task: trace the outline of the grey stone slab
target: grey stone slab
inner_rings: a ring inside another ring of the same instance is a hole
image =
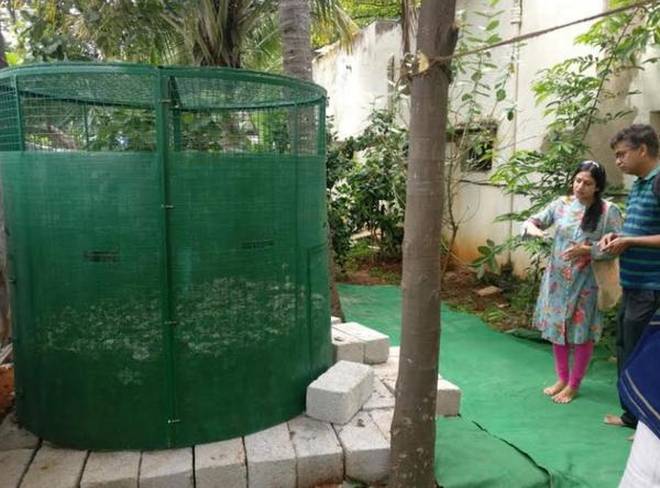
[[[387,361],[389,354],[390,342],[388,336],[356,322],[346,322],[348,323],[337,324],[332,327],[339,331],[353,336],[361,340],[365,343],[365,355],[364,362],[368,364],[379,364]]]
[[[284,423],[245,437],[245,447],[247,459],[248,475],[248,487],[253,488],[292,488],[296,486],[296,459],[287,424]]]
[[[139,483],[140,488],[193,488],[193,456],[191,448],[183,448],[177,449],[153,451],[146,451],[142,453]]]
[[[390,392],[394,395],[395,395],[396,389],[396,379],[392,379],[388,378],[383,380],[383,383]]]
[[[398,375],[399,363],[399,356],[390,356],[385,363],[378,364],[373,366],[375,376],[384,382],[390,381],[395,383]]]
[[[16,449],[10,450],[0,451],[0,487],[5,488],[18,488],[22,477],[28,468],[33,455],[34,449]]]
[[[438,381],[436,403],[436,414],[439,416],[454,416],[458,415],[460,411],[461,391],[459,387],[438,375]],[[373,367],[376,378],[380,380],[390,392],[395,393],[399,362],[399,357],[391,356],[386,363],[375,365]]]
[[[337,362],[343,360],[360,363],[364,363],[364,357],[365,345],[363,341],[355,337],[333,329],[332,332],[332,339],[334,362]]]
[[[140,451],[115,451],[111,452],[91,452],[87,460],[80,485],[81,488],[137,488],[141,455]]]
[[[457,416],[460,411],[461,392],[460,388],[447,380],[440,377],[438,379],[436,403],[436,415],[441,416]]]
[[[395,403],[394,395],[385,385],[382,381],[377,378],[374,378],[374,386],[372,394],[364,405],[362,410],[370,410],[384,408],[393,408]]]
[[[308,416],[319,420],[342,424],[348,422],[364,404],[372,393],[374,376],[373,369],[368,365],[345,361],[339,361],[308,386],[306,401]]]
[[[247,471],[245,451],[242,437],[234,439],[195,446],[195,470],[196,488],[245,488],[247,484]]]
[[[341,443],[344,449],[346,477],[367,483],[373,483],[384,480],[389,475],[390,461],[390,445],[381,431],[367,412],[361,411],[345,426],[334,425]]]
[[[21,488],[77,488],[82,475],[84,465],[88,454],[87,451],[75,450],[60,448],[44,443],[37,452],[21,484]]]
[[[400,356],[400,346],[391,346],[390,349],[389,357],[394,357],[399,358]]]
[[[38,437],[19,426],[15,414],[12,412],[5,417],[0,427],[0,451],[5,450],[28,449],[33,449],[38,447],[39,443]]]
[[[390,442],[391,436],[391,426],[393,418],[394,412],[394,408],[389,408],[387,409],[381,409],[373,410],[369,411],[369,414],[373,420],[376,425],[383,434],[386,439]]]
[[[296,453],[297,467],[297,488],[313,488],[317,486],[333,483],[341,483],[343,479],[343,451],[333,428],[329,423],[320,421],[304,416],[300,416],[288,422],[292,442]]]

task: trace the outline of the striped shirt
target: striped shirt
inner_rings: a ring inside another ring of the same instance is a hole
[[[626,210],[626,215],[623,227],[623,236],[647,236],[660,234],[660,201],[653,191],[654,178],[660,173],[660,166],[656,166],[645,178],[637,178],[633,185],[628,198]],[[626,289],[660,290],[660,248],[635,246],[627,249],[620,257],[620,268],[621,286]]]

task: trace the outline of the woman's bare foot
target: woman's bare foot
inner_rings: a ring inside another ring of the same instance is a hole
[[[578,390],[571,387],[567,385],[567,386],[558,393],[552,397],[553,401],[557,403],[564,404],[571,402],[577,394]]]
[[[546,395],[550,396],[554,396],[559,393],[566,387],[566,383],[561,380],[557,380],[557,382],[553,385],[544,389],[543,392]]]
[[[618,426],[624,426],[624,423],[620,416],[611,414],[607,414],[604,418],[604,423],[609,425]]]

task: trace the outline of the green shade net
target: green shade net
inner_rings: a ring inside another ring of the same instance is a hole
[[[526,340],[493,331],[477,317],[443,307],[440,367],[441,375],[462,388],[461,416],[457,418],[442,418],[437,421],[436,472],[438,483],[447,488],[490,487],[530,488],[535,487],[616,487],[624,470],[630,446],[627,438],[633,431],[604,425],[602,421],[604,414],[619,412],[616,390],[616,367],[607,361],[603,352],[597,351],[577,399],[568,405],[556,405],[542,393],[542,388],[554,381],[554,375],[551,348],[546,344]],[[343,307],[348,319],[362,323],[390,335],[393,344],[398,345],[400,338],[400,288],[391,286],[368,287],[344,285],[340,287]]]
[[[160,68],[146,66],[73,63],[23,67],[0,71],[0,163],[6,219],[16,367],[17,414],[22,424],[43,438],[62,445],[90,449],[149,449],[189,445],[242,436],[285,421],[304,411],[306,386],[331,364],[327,261],[327,225],[325,203],[325,92],[318,86],[289,78],[230,69]]]

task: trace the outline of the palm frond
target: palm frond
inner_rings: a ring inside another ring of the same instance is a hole
[[[348,46],[359,29],[357,25],[346,11],[342,7],[340,0],[313,0],[311,13],[312,15],[312,36],[316,45],[320,45],[339,40],[344,46]]]

